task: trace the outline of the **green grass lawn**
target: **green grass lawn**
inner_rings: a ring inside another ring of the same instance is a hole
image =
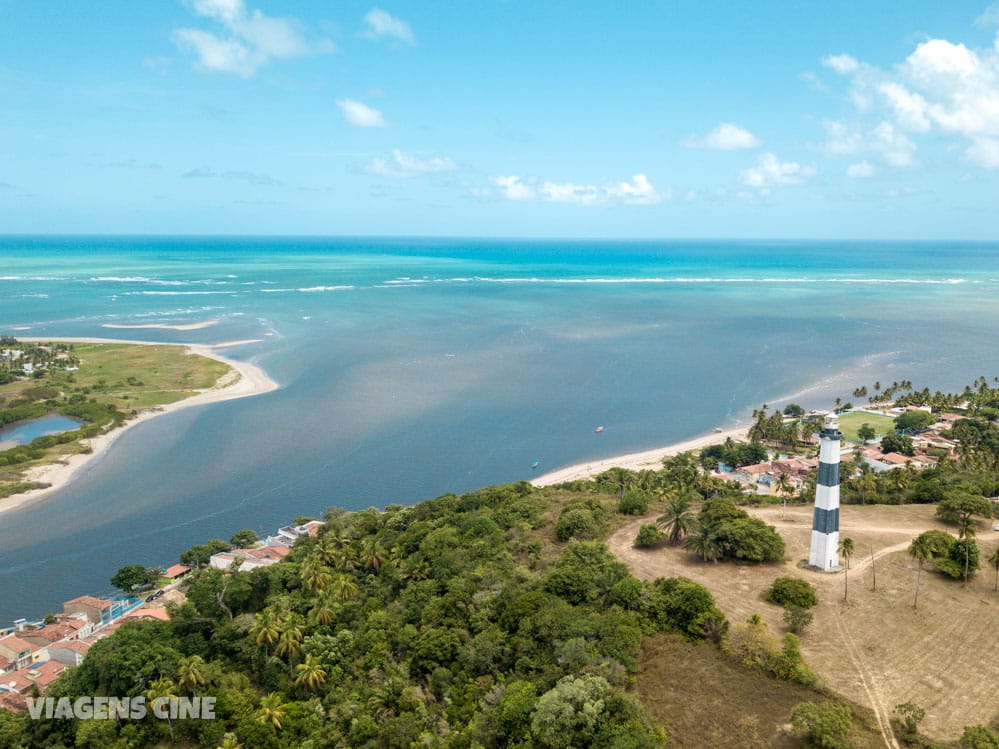
[[[862,441],[857,434],[857,430],[862,424],[866,423],[873,427],[878,437],[883,436],[893,431],[894,419],[890,417],[865,413],[848,413],[839,416],[839,424],[845,440],[858,443]]]
[[[79,370],[71,372],[58,369],[47,370],[41,379],[23,378],[0,387],[0,407],[32,398],[31,391],[43,386],[53,391],[53,395],[33,396],[52,398],[51,412],[58,412],[60,403],[73,396],[114,404],[122,412],[129,413],[168,404],[195,395],[199,391],[212,387],[230,368],[225,364],[205,357],[187,354],[185,347],[173,345],[153,345],[77,343],[71,352],[79,358]],[[83,445],[78,441],[49,447],[41,458],[18,464],[0,466],[0,497],[24,491],[34,486],[24,482],[24,472],[29,468],[54,462],[83,450]]]

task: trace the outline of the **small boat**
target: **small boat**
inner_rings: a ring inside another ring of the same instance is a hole
[[[533,462],[531,466],[532,470],[536,470],[537,469],[539,465],[539,460],[538,462],[537,460]]]
[[[717,427],[713,429],[714,434],[715,433],[722,433],[723,431],[723,429]]]
[[[597,426],[594,431],[597,433],[602,433],[604,430],[604,426]]]

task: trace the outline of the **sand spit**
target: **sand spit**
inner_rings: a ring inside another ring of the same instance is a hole
[[[34,490],[0,500],[0,513],[37,501],[64,487],[87,466],[102,457],[120,436],[133,427],[161,415],[186,408],[266,393],[278,389],[278,385],[257,365],[228,358],[217,353],[216,346],[204,344],[182,344],[102,338],[73,338],[51,336],[43,338],[20,338],[26,341],[80,343],[119,343],[139,345],[173,345],[185,347],[189,352],[225,363],[232,368],[213,387],[180,401],[144,411],[118,428],[89,440],[90,453],[70,456],[65,461],[29,469],[26,479],[50,485],[46,488]],[[225,344],[229,346],[243,344],[251,341],[238,341]]]

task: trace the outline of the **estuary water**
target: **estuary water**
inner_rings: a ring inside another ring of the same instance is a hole
[[[352,509],[402,503],[530,477],[536,460],[539,474],[572,463],[655,447],[744,420],[762,403],[824,405],[861,385],[905,379],[936,389],[959,388],[980,375],[999,375],[999,244],[930,242],[652,241],[642,242],[363,238],[25,237],[0,237],[0,336],[100,336],[198,344],[259,339],[223,352],[261,365],[282,387],[266,395],[180,411],[138,425],[62,492],[0,516],[0,623],[53,611],[74,595],[110,591],[108,579],[123,564],[170,564],[183,549],[212,537],[226,538],[242,527],[268,532],[298,515],[319,515],[332,504]],[[214,325],[192,330],[114,328],[105,326],[184,325],[215,321]]]

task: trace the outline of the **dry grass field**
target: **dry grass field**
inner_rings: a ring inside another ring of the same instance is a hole
[[[913,607],[917,568],[906,552],[909,542],[922,531],[937,527],[954,532],[933,518],[935,506],[846,506],[841,509],[841,537],[853,537],[857,549],[849,573],[849,599],[844,601],[844,573],[823,574],[798,567],[808,556],[812,507],[792,507],[784,518],[779,506],[748,510],[778,529],[788,546],[784,563],[753,565],[703,563],[681,549],[638,550],[631,546],[640,525],[652,521],[648,516],[625,524],[607,540],[611,549],[641,579],[682,575],[708,586],[731,622],[742,622],[757,612],[777,634],[784,632],[782,609],[763,600],[766,591],[777,576],[792,575],[809,580],[819,592],[820,604],[813,609],[814,622],[801,636],[805,661],[831,690],[873,710],[888,746],[895,746],[888,723],[894,705],[912,701],[927,711],[921,730],[936,740],[955,740],[965,725],[990,723],[999,712],[996,694],[999,684],[999,594],[993,590],[994,572],[982,569],[966,586],[926,569],[922,574],[918,608]],[[999,536],[982,520],[977,531],[983,559],[999,544]]]

